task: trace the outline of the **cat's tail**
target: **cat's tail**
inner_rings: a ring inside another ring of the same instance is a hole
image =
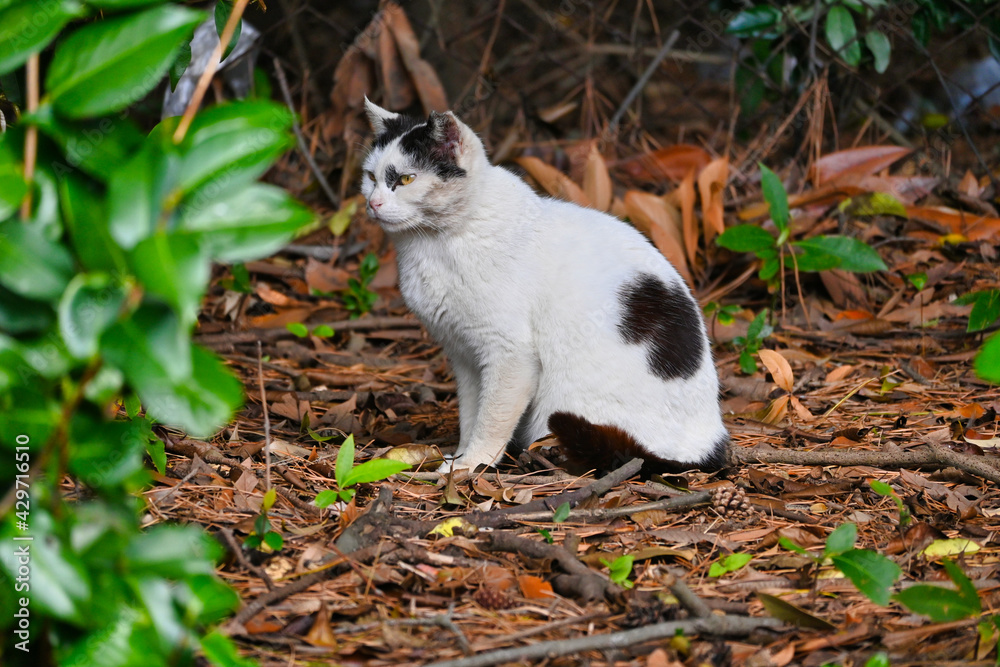
[[[578,415],[567,412],[555,412],[549,418],[548,425],[551,432],[558,438],[561,448],[571,465],[586,470],[611,471],[637,457],[645,461],[641,475],[645,477],[657,473],[677,473],[690,470],[714,471],[727,467],[729,463],[729,436],[724,434],[702,461],[686,463],[661,458],[651,453],[623,429],[615,426],[595,424]]]

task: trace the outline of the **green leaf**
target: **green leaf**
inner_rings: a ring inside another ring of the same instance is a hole
[[[777,274],[781,268],[781,264],[777,257],[764,259],[759,274],[759,278],[764,281],[767,282],[771,281]]]
[[[884,497],[895,497],[896,495],[891,486],[885,482],[880,480],[872,480],[870,483],[872,490]]]
[[[186,327],[195,323],[205,288],[209,280],[211,271],[210,262],[196,240],[188,236],[157,232],[137,244],[130,254],[130,262],[133,272],[149,293],[162,298],[181,316],[181,325]]]
[[[10,290],[26,298],[49,301],[54,301],[61,296],[73,274],[73,260],[64,246],[47,238],[38,225],[12,220],[0,222],[0,282]]]
[[[169,70],[170,86],[171,91],[175,91],[178,83],[191,63],[192,53],[190,40],[186,40],[181,46]]]
[[[117,10],[127,9],[149,5],[162,4],[168,0],[87,0],[87,3],[92,6],[114,11]]]
[[[217,0],[214,12],[214,18],[217,34],[220,40],[226,23],[233,10],[232,0]],[[242,26],[242,17],[237,23],[236,28],[224,52],[222,59],[224,61],[236,46],[240,37]]]
[[[150,428],[150,436],[145,443],[146,451],[160,476],[165,474],[166,459],[165,450],[165,443],[153,434]],[[143,420],[148,426],[150,422]]]
[[[981,348],[974,361],[974,370],[979,377],[985,380],[996,384],[1000,384],[1000,331],[990,336],[985,342]]]
[[[844,553],[853,549],[856,541],[857,531],[856,525],[852,523],[844,523],[839,526],[827,536],[823,554],[826,558]]]
[[[32,54],[40,52],[59,32],[71,20],[86,13],[85,7],[75,0],[50,0],[44,3],[28,1],[0,3],[0,75],[12,71],[27,61]]]
[[[753,341],[760,341],[769,336],[772,332],[772,327],[767,323],[768,309],[764,308],[757,314],[748,326],[747,339]]]
[[[726,34],[732,34],[741,38],[756,37],[771,33],[773,29],[778,28],[777,32],[782,32],[783,26],[778,25],[783,16],[779,8],[763,4],[739,12],[729,23],[725,30]]]
[[[197,603],[197,607],[193,610],[199,624],[211,624],[219,622],[240,606],[240,599],[237,593],[228,585],[213,575],[191,575],[186,581]]]
[[[262,501],[261,508],[262,512],[268,512],[274,504],[276,500],[277,494],[275,488],[270,488],[264,495]]]
[[[874,69],[880,74],[885,72],[890,62],[891,46],[889,39],[883,32],[874,29],[868,31],[865,36],[865,42],[874,59]]]
[[[354,464],[355,443],[353,434],[350,434],[341,445],[338,453],[335,465],[335,479],[339,489],[344,489],[347,476]]]
[[[764,249],[775,247],[775,237],[757,225],[743,224],[728,228],[716,240],[717,244],[723,247],[736,252],[757,252]]]
[[[764,199],[768,203],[770,215],[775,225],[784,236],[790,220],[787,193],[781,181],[773,171],[766,167],[763,163],[759,163],[761,174],[761,182]],[[778,246],[784,241],[779,239]]]
[[[870,657],[865,663],[864,667],[891,667],[891,663],[888,654],[884,652],[879,652]]]
[[[58,306],[59,330],[69,352],[78,359],[86,359],[97,353],[100,336],[117,319],[126,295],[119,285],[113,284],[109,276],[102,273],[79,273],[71,280]]]
[[[54,319],[53,309],[47,304],[24,298],[14,293],[0,285],[0,331],[16,336],[31,333],[39,333],[47,329]]]
[[[340,237],[346,231],[350,224],[357,209],[357,201],[351,201],[348,205],[342,208],[330,217],[327,224],[329,228],[335,237]]]
[[[136,488],[147,479],[143,462],[143,455],[147,438],[143,422],[105,421],[81,411],[74,415],[70,430],[72,446],[70,450],[69,469],[79,479],[93,489],[110,489],[132,482]]]
[[[201,112],[196,116],[179,148],[183,160],[178,170],[177,188],[184,196],[209,184],[218,183],[225,190],[237,190],[250,183],[263,174],[277,158],[295,144],[291,131],[294,115],[284,106],[268,101],[257,100],[228,103],[212,107]],[[174,118],[164,121],[152,134],[170,142],[179,120]],[[195,205],[213,204],[220,191],[218,187],[195,195]]]
[[[134,393],[128,393],[123,400],[124,406],[126,410],[126,414],[129,419],[135,419],[139,414],[141,410],[141,402],[138,396]]]
[[[318,337],[322,337],[324,338],[333,336],[335,332],[333,328],[328,325],[323,324],[318,326],[313,329],[312,334]]]
[[[569,502],[564,502],[557,507],[552,518],[554,523],[561,523],[567,520],[569,517],[571,510]]]
[[[928,281],[928,275],[924,272],[917,272],[919,273],[910,274],[906,276],[908,282],[918,291],[922,290]]]
[[[62,216],[64,220],[76,254],[87,270],[104,272],[112,275],[127,273],[127,264],[124,253],[112,237],[109,230],[104,196],[96,191],[89,180],[75,175],[70,175],[60,181],[60,202],[62,206]]]
[[[280,551],[283,547],[283,539],[282,535],[274,531],[269,531],[264,534],[263,539],[263,544],[269,548],[273,552]]]
[[[338,500],[339,495],[337,490],[326,490],[319,492],[314,500],[315,505],[320,508],[325,508],[332,504]]]
[[[205,658],[215,667],[256,667],[257,663],[253,660],[241,657],[233,641],[228,637],[223,635],[217,631],[213,631],[200,639],[200,645]]]
[[[974,297],[973,307],[970,313],[967,328],[968,332],[980,331],[987,328],[1000,317],[1000,289],[992,289],[973,293]]]
[[[756,362],[752,354],[746,350],[741,350],[739,357],[739,365],[742,372],[747,375],[752,375],[756,373],[758,369]]]
[[[146,95],[157,85],[174,60],[182,43],[190,37],[195,27],[204,20],[204,13],[173,5],[161,5],[133,14],[97,21],[78,29],[58,45],[48,71],[46,86],[57,110],[66,117],[77,118],[101,115],[122,109]]]
[[[861,58],[861,48],[857,38],[857,30],[853,17],[847,8],[839,4],[832,7],[826,17],[825,30],[828,43],[846,63],[852,66],[857,66]]]
[[[959,592],[969,605],[975,608],[975,613],[978,614],[982,611],[982,605],[978,590],[958,564],[951,560],[946,558],[942,563],[949,576],[955,584]]]
[[[978,595],[974,604],[959,592],[937,586],[925,585],[915,585],[896,594],[892,597],[915,613],[928,616],[932,621],[940,623],[959,620],[971,617],[981,612]]]
[[[369,483],[382,480],[411,467],[408,463],[387,459],[372,459],[353,468],[345,477],[341,487],[350,487],[360,483]]]
[[[792,247],[800,251],[793,254],[789,254],[784,257],[784,267],[796,267],[799,271],[814,272],[838,268],[841,263],[841,259],[820,249],[808,246],[801,246],[799,242],[792,242]]]
[[[296,336],[300,338],[304,338],[308,336],[308,329],[303,323],[299,322],[292,322],[286,324],[286,329],[291,333]]]
[[[788,550],[799,554],[808,556],[810,555],[808,551],[802,547],[793,542],[788,537],[779,537],[779,545]]]
[[[260,184],[252,184],[240,189],[230,189],[212,200],[184,202],[179,229],[202,240],[213,259],[226,262],[251,260],[274,253],[291,240],[297,230],[311,223],[315,215],[295,200],[284,190],[275,186]]]
[[[214,571],[214,563],[222,554],[222,547],[195,525],[160,524],[134,536],[126,547],[125,554],[133,572],[139,574],[151,574],[161,577],[180,579],[193,575],[211,575]]]
[[[29,189],[20,170],[14,165],[0,165],[0,220],[4,220],[16,213]]]
[[[43,100],[42,108],[33,117],[41,131],[61,146],[65,154],[60,159],[51,161],[52,170],[60,179],[78,169],[101,181],[107,181],[113,172],[129,160],[144,138],[131,120],[118,116],[89,120],[85,119],[72,121],[55,114],[51,104]]]
[[[792,245],[798,248],[812,250],[838,258],[840,262],[837,268],[848,271],[862,273],[888,270],[877,251],[858,239],[842,236],[818,236],[795,242]]]
[[[902,218],[909,218],[905,207],[893,194],[882,192],[860,194],[844,200],[838,205],[838,211],[850,216],[865,217],[884,215],[890,215]]]
[[[116,324],[102,336],[101,351],[107,362],[121,370],[137,392],[148,415],[160,422],[182,427],[193,435],[207,435],[228,421],[242,402],[241,385],[215,356],[207,351],[192,345],[176,314],[160,305],[144,304],[129,318]]]
[[[877,553],[867,550],[854,549],[832,557],[833,564],[854,583],[856,588],[879,606],[886,606],[890,598],[890,589],[901,574],[901,568],[893,561]]]

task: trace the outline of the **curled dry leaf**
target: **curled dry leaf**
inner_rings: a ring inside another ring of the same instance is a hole
[[[591,206],[591,202],[583,190],[566,175],[554,167],[545,163],[533,156],[524,156],[516,159],[517,164],[524,168],[543,190],[552,196],[584,206]]]
[[[923,206],[906,206],[906,212],[911,218],[932,223],[944,234],[959,234],[969,241],[990,240],[1000,235],[1000,218],[943,207]]]
[[[786,359],[779,352],[769,349],[761,349],[758,353],[762,361],[772,376],[776,385],[790,393],[792,392],[794,383],[794,375],[790,365]]]
[[[711,160],[710,154],[699,146],[682,144],[659,149],[655,151],[621,160],[614,164],[614,168],[636,180],[654,183],[661,183],[665,180],[680,181],[692,172],[699,173]]]
[[[550,599],[556,597],[551,584],[538,577],[530,575],[522,575],[517,577],[518,584],[524,597],[531,599]]]
[[[839,151],[825,156],[817,160],[810,171],[812,182],[817,186],[846,178],[858,178],[875,174],[912,152],[912,149],[895,146],[866,146]]]
[[[721,234],[725,231],[723,194],[728,180],[729,164],[728,157],[721,157],[710,162],[698,175],[697,180],[703,214],[703,222],[706,244],[710,243],[716,234]]]
[[[680,212],[660,197],[637,190],[631,190],[626,193],[624,203],[629,218],[637,228],[651,238],[654,244],[674,266],[689,284],[692,282],[683,247]]]
[[[387,3],[383,11],[385,24],[394,37],[403,65],[409,73],[425,112],[436,111],[443,112],[449,109],[447,98],[443,85],[432,66],[420,56],[419,42],[404,11],[396,3]]]
[[[682,181],[677,191],[681,212],[683,236],[687,258],[692,266],[695,261],[698,241],[696,223],[694,212],[695,200],[695,174],[692,170]]]
[[[612,184],[606,163],[598,149],[596,141],[592,141],[587,155],[583,181],[583,190],[593,207],[603,211],[608,211],[611,206],[613,193]]]

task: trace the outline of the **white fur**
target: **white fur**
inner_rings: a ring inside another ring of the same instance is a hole
[[[417,171],[395,141],[368,154],[362,189],[368,200],[368,213],[387,230],[397,249],[401,291],[407,303],[445,350],[457,382],[460,416],[460,443],[453,466],[470,468],[498,461],[529,403],[532,409],[528,437],[533,441],[547,434],[547,417],[556,410],[572,412],[596,424],[619,426],[658,457],[686,462],[700,462],[725,433],[718,407],[718,381],[706,341],[677,341],[677,345],[703,345],[702,364],[691,379],[664,381],[649,371],[646,344],[625,344],[617,327],[621,319],[620,286],[640,272],[655,274],[669,286],[683,284],[680,275],[636,229],[602,212],[539,196],[515,174],[490,164],[479,138],[460,121],[461,138],[457,161],[468,175],[443,181],[432,172]],[[413,183],[393,189],[382,177],[390,164],[400,173],[415,173]],[[377,131],[381,120],[395,115],[369,103],[369,114]]]

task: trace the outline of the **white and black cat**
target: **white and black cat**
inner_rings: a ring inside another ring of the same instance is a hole
[[[699,307],[677,271],[634,227],[599,211],[540,196],[512,172],[492,165],[478,136],[450,112],[416,120],[365,102],[376,137],[364,165],[362,190],[367,199],[367,213],[389,234],[397,249],[400,289],[407,303],[446,352],[457,383],[461,440],[452,466],[468,468],[496,463],[508,444],[524,447],[552,431],[569,455],[585,465],[606,469],[637,455],[654,463],[654,471],[690,468],[717,469],[728,463],[729,436],[720,417],[717,377]]]

